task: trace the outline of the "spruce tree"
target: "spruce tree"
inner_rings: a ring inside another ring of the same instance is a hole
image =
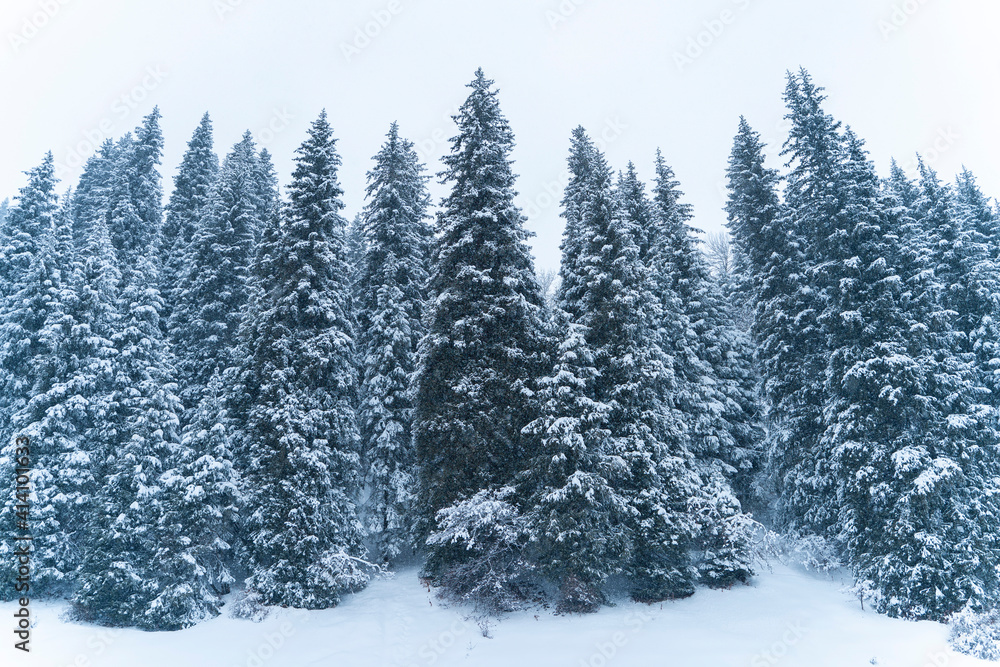
[[[841,395],[853,391],[856,398],[830,433],[844,443],[836,449],[843,485],[845,543],[861,589],[870,594],[877,609],[895,616],[941,620],[971,601],[977,604],[996,589],[997,542],[993,536],[999,511],[988,489],[996,473],[995,443],[997,436],[994,413],[982,403],[988,397],[964,337],[956,328],[962,316],[945,305],[949,289],[948,268],[956,258],[941,240],[952,234],[961,234],[961,227],[945,219],[944,194],[932,174],[923,167],[921,188],[915,190],[897,167],[883,195],[884,228],[870,231],[869,246],[896,242],[895,263],[891,247],[870,264],[854,263],[871,272],[886,273],[898,265],[900,275],[860,284],[859,310],[841,313],[845,326],[869,325],[853,333],[855,348],[877,334],[874,359],[859,363],[843,378]],[[869,191],[876,191],[875,178],[864,161],[860,141],[848,134],[851,155],[847,164],[866,176],[856,180]],[[893,311],[887,293],[897,293],[904,308]],[[864,210],[865,197],[854,197],[852,211]],[[886,339],[895,326],[902,343]]]
[[[560,309],[574,318],[579,317],[582,284],[585,279],[581,262],[581,255],[587,242],[586,233],[581,221],[584,203],[588,195],[587,188],[592,169],[592,163],[595,150],[592,142],[583,127],[578,127],[573,131],[568,162],[569,179],[562,202],[562,214],[565,224],[563,239],[561,246],[562,258],[560,269],[560,283],[556,301]]]
[[[164,488],[164,474],[171,471],[180,455],[178,434],[180,406],[169,355],[158,323],[161,302],[153,257],[146,255],[122,274],[118,311],[122,314],[112,338],[115,349],[107,412],[93,434],[98,439],[96,469],[102,482],[94,500],[94,506],[87,527],[88,537],[72,607],[77,618],[105,625],[162,630],[183,628],[212,614],[214,601],[198,591],[195,566],[175,547],[161,521],[170,504]]]
[[[219,160],[214,151],[213,129],[210,117],[206,112],[192,136],[174,181],[174,187],[165,211],[165,217],[159,240],[160,261],[162,266],[161,291],[165,299],[165,320],[170,317],[177,299],[175,291],[180,280],[185,272],[188,247],[208,208],[211,190],[218,174]]]
[[[830,265],[835,271],[825,271],[827,258],[840,254],[843,232],[834,228],[839,203],[834,188],[842,142],[838,124],[821,108],[826,96],[803,69],[798,75],[789,73],[785,96],[791,128],[782,152],[791,168],[785,190],[785,217],[781,224],[792,252],[782,274],[787,283],[780,303],[774,303],[775,316],[783,321],[771,342],[775,361],[786,358],[788,362],[767,377],[778,394],[774,398],[774,411],[779,420],[772,430],[775,439],[770,443],[779,493],[779,519],[785,527],[832,538],[836,521],[836,484],[830,452],[819,443],[824,429],[825,373],[828,356],[825,330],[819,316],[827,309],[840,277],[837,265]]]
[[[955,329],[957,351],[976,368],[976,382],[991,390],[997,387],[996,371],[1000,363],[997,359],[997,336],[1000,330],[997,320],[1000,291],[993,215],[975,184],[974,178],[966,171],[961,177],[956,189],[940,182],[935,172],[927,167],[920,160],[920,197],[913,203],[918,225],[926,232],[923,255],[927,264],[933,271],[941,292],[941,305],[953,313],[951,326]],[[996,397],[986,401],[998,405]]]
[[[997,543],[994,536],[998,510],[989,489],[996,474],[995,442],[998,436],[995,413],[988,405],[989,395],[963,329],[969,311],[964,282],[956,278],[975,249],[959,221],[951,217],[950,195],[933,173],[921,163],[919,185],[910,188],[901,174],[894,174],[893,191],[916,195],[909,207],[903,207],[901,198],[894,202],[901,226],[903,279],[907,289],[908,351],[918,367],[918,389],[899,393],[906,398],[913,396],[916,406],[908,412],[897,408],[896,413],[913,414],[909,436],[891,455],[891,465],[875,468],[886,477],[877,510],[866,508],[866,526],[877,525],[882,537],[877,547],[869,544],[871,537],[862,533],[852,545],[862,551],[852,556],[861,584],[872,589],[876,607],[890,615],[941,620],[961,608],[969,599],[978,602],[996,590]]]
[[[658,150],[652,206],[640,204],[646,197],[642,184],[633,176],[622,185],[627,210],[640,211],[647,207],[650,212],[631,218],[637,226],[644,218],[648,219],[645,229],[648,246],[646,259],[660,308],[659,326],[661,347],[670,356],[672,371],[678,380],[673,399],[685,414],[694,453],[705,461],[718,461],[731,447],[727,425],[721,418],[724,397],[717,392],[718,380],[705,352],[717,318],[711,293],[707,263],[703,258],[689,223],[692,217],[690,206],[681,202],[682,193],[671,169]]]
[[[977,368],[983,383],[992,392],[991,405],[1000,407],[1000,314],[1000,246],[1000,219],[978,187],[975,176],[964,168],[957,180],[953,195],[953,215],[958,219],[967,236],[966,264],[968,273],[965,289],[970,293],[967,299],[970,312],[965,316],[966,346],[974,355]]]
[[[20,190],[16,205],[8,212],[2,251],[3,262],[0,266],[3,294],[9,295],[28,270],[32,260],[39,252],[47,233],[54,227],[54,221],[58,208],[58,199],[53,156],[48,152],[39,166],[27,172],[28,183]]]
[[[93,229],[97,225],[102,225],[108,234],[110,197],[116,159],[117,148],[115,142],[108,138],[102,145],[99,151],[87,160],[84,170],[73,196],[74,242],[78,248],[82,248],[92,241],[94,237],[100,235]]]
[[[533,456],[534,444],[521,430],[535,418],[533,379],[539,377],[545,361],[541,325],[542,298],[535,277],[522,214],[514,202],[514,179],[510,157],[515,138],[501,112],[493,83],[479,70],[469,87],[473,90],[455,118],[459,131],[445,160],[443,180],[452,190],[442,203],[429,286],[431,309],[427,317],[428,333],[421,347],[417,381],[415,440],[421,476],[420,506],[427,531],[432,528],[435,513],[482,490],[502,487],[512,482]]]
[[[366,457],[368,497],[365,519],[379,558],[386,561],[414,550],[410,518],[415,512],[416,482],[415,467],[416,459],[412,444],[413,397],[412,383],[417,364],[417,350],[424,333],[423,320],[432,229],[427,220],[428,198],[424,176],[412,143],[400,137],[397,124],[392,125],[383,148],[375,157],[376,165],[368,176],[368,203],[360,223],[363,236],[358,281],[361,375],[360,426],[362,447]]]
[[[106,224],[101,220],[91,224],[85,245],[76,251],[77,261],[73,264],[72,291],[67,309],[71,327],[64,335],[62,356],[67,360],[64,376],[53,398],[62,402],[54,414],[60,415],[60,427],[64,435],[61,469],[62,492],[72,504],[73,534],[67,537],[67,543],[74,546],[76,563],[80,563],[87,544],[92,538],[89,530],[95,528],[90,520],[98,490],[104,474],[100,433],[111,410],[116,350],[111,339],[119,324],[117,290],[121,276],[116,267]]]
[[[266,148],[260,150],[257,163],[258,168],[257,172],[259,181],[258,193],[262,201],[261,227],[257,231],[256,242],[260,242],[265,229],[280,216],[282,202],[280,192],[278,176],[270,153]]]
[[[612,185],[611,174],[603,155],[595,151],[581,223],[587,242],[581,259],[587,281],[583,284],[580,323],[587,328],[586,342],[593,351],[596,374],[592,399],[609,407],[607,419],[608,441],[604,456],[621,462],[614,485],[626,497],[631,515],[626,523],[632,546],[624,555],[623,570],[631,578],[632,594],[636,600],[656,601],[690,595],[694,592],[695,571],[691,555],[697,529],[687,506],[700,484],[681,414],[667,399],[675,381],[658,339],[659,309],[649,271],[639,257],[638,229],[629,219]]]
[[[567,337],[560,346],[558,359],[551,375],[539,380],[540,417],[526,428],[526,432],[539,438],[540,445],[537,456],[526,470],[524,481],[532,490],[527,503],[529,532],[532,537],[531,552],[542,573],[560,586],[557,610],[564,612],[594,612],[605,599],[601,587],[612,574],[621,572],[631,543],[625,526],[630,514],[630,504],[621,492],[623,475],[613,459],[608,424],[611,406],[593,400],[598,371],[586,338],[587,330],[581,325],[569,324]]]
[[[795,317],[805,306],[803,242],[784,210],[778,194],[779,174],[765,165],[764,145],[745,119],[741,118],[727,170],[729,197],[727,205],[728,225],[738,251],[745,259],[748,275],[746,279],[754,308],[751,333],[755,347],[755,358],[762,378],[763,418],[766,427],[764,477],[760,484],[773,493],[776,499],[777,523],[786,527],[801,525],[794,517],[805,515],[808,508],[800,496],[791,472],[807,462],[806,452],[798,447],[795,439],[796,396],[803,380],[800,359],[792,342],[795,331]]]
[[[354,507],[361,473],[354,408],[356,387],[354,330],[351,317],[346,232],[338,175],[340,160],[325,111],[310,127],[308,138],[298,150],[289,201],[278,221],[264,230],[261,246],[253,264],[253,308],[241,330],[240,361],[231,400],[235,423],[243,424],[236,443],[246,499],[242,526],[249,577],[246,585],[265,603],[315,609],[335,606],[343,593],[362,589],[368,580],[361,561],[363,531]]]
[[[734,550],[745,549],[744,538],[729,530],[741,523],[741,511],[731,486],[738,481],[741,498],[752,499],[750,482],[759,465],[761,432],[758,421],[749,346],[727,309],[727,304],[690,224],[693,212],[682,200],[683,195],[672,171],[658,150],[652,205],[647,208],[635,203],[627,205],[634,223],[645,229],[648,248],[646,260],[652,272],[654,289],[660,307],[659,341],[670,358],[675,385],[670,398],[684,415],[691,447],[708,494],[698,500],[703,506],[701,523],[706,540],[716,544],[728,540]],[[706,547],[702,564],[704,580],[718,586],[749,578],[749,566],[734,555],[720,561],[720,547]],[[642,202],[645,195],[634,176],[626,179],[626,201]],[[723,571],[730,566],[735,568],[729,575]]]
[[[39,166],[27,172],[28,182],[20,191],[16,207],[10,211],[0,255],[0,345],[0,446],[8,447],[12,444],[13,418],[26,404],[32,395],[31,364],[41,344],[39,336],[45,322],[47,307],[42,303],[25,302],[27,294],[20,294],[25,290],[32,292],[50,289],[39,283],[40,271],[56,271],[52,254],[45,263],[41,255],[46,242],[51,243],[58,213],[58,200],[53,156],[49,152]],[[14,477],[9,477],[3,483],[10,484]],[[38,312],[32,312],[31,308],[39,308]]]
[[[163,138],[159,123],[160,114],[158,109],[154,109],[136,130],[134,135],[127,135],[118,142],[115,167],[116,177],[112,185],[112,207],[118,207],[109,217],[109,231],[122,268],[136,266],[140,258],[150,247],[159,234],[162,221],[162,191],[161,178],[158,170],[163,150]],[[126,206],[132,210],[125,214]]]
[[[238,330],[249,299],[248,275],[255,243],[268,212],[266,196],[261,190],[259,157],[251,134],[247,132],[226,158],[207,196],[200,219],[184,252],[183,273],[176,282],[173,313],[167,327],[178,359],[179,378],[183,387],[181,397],[188,408],[196,406],[213,374],[234,366]]]
[[[6,299],[0,331],[7,350],[18,350],[17,369],[19,384],[25,387],[17,408],[3,427],[10,433],[10,441],[4,443],[0,464],[9,480],[14,481],[14,455],[18,438],[27,437],[31,444],[31,490],[29,526],[32,537],[33,569],[32,592],[39,597],[63,594],[69,590],[78,560],[80,513],[76,503],[86,500],[76,487],[80,443],[71,421],[73,396],[66,396],[66,382],[73,359],[69,356],[66,341],[74,325],[69,309],[71,304],[72,249],[59,241],[71,232],[70,219],[64,206],[48,223],[27,271],[15,286],[16,290]],[[4,483],[11,492],[5,495],[0,514],[5,535],[13,536],[16,523],[13,484]],[[4,552],[12,549],[15,543],[12,539],[4,539]]]
[[[198,591],[198,599],[204,602],[206,614],[215,615],[221,605],[218,596],[229,592],[230,586],[235,580],[231,572],[231,565],[234,559],[233,547],[240,500],[237,477],[233,465],[231,435],[224,403],[224,387],[221,374],[217,371],[210,379],[181,436],[181,445],[169,471],[162,478],[164,490],[164,510],[159,520],[164,536],[161,540],[161,547],[175,551],[191,567],[185,574],[190,575],[191,591]],[[189,594],[188,589],[179,589],[182,594]]]

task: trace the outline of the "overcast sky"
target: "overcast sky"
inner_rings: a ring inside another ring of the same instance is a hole
[[[906,164],[918,150],[949,180],[964,164],[976,174],[988,196],[1000,196],[998,108],[1000,3],[984,0],[845,0],[823,3],[783,0],[356,0],[352,1],[294,0],[3,0],[0,6],[0,130],[0,197],[16,195],[26,171],[52,149],[66,185],[74,184],[94,144],[132,129],[155,104],[162,108],[166,145],[163,169],[166,190],[201,114],[209,110],[215,123],[217,151],[224,155],[247,128],[274,154],[283,184],[288,182],[293,152],[322,107],[327,109],[339,140],[347,211],[351,216],[363,206],[365,176],[391,122],[396,119],[436,172],[454,128],[449,117],[464,98],[475,69],[481,65],[501,90],[501,102],[517,137],[515,156],[520,202],[527,214],[540,267],[557,267],[562,227],[558,208],[570,132],[581,123],[602,146],[616,169],[634,160],[643,178],[650,179],[655,149],[661,147],[695,210],[697,227],[718,232],[724,223],[724,170],[740,113],[773,145],[781,144],[785,70],[805,66],[829,94],[828,110],[864,138],[881,174],[894,156]],[[444,190],[434,184],[435,201]]]

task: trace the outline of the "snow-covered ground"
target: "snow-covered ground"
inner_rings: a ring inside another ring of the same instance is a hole
[[[842,590],[846,582],[776,564],[771,572],[762,572],[753,585],[728,591],[701,590],[689,600],[650,606],[624,602],[590,616],[556,616],[541,610],[512,615],[490,627],[488,639],[462,609],[448,608],[422,586],[414,569],[401,572],[391,579],[374,581],[366,591],[347,599],[339,608],[318,612],[280,611],[260,623],[221,617],[178,633],[158,633],[107,629],[61,621],[62,605],[36,604],[31,656],[13,650],[13,635],[6,629],[0,652],[0,666],[31,665],[54,667],[409,667],[468,665],[479,667],[866,667],[955,667],[990,664],[953,653],[946,648],[946,626],[893,620],[862,610],[858,602]],[[0,613],[10,627],[14,605],[2,604]]]

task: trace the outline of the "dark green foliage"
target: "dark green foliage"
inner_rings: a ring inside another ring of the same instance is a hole
[[[283,210],[280,225],[266,226],[252,269],[252,308],[240,331],[241,347],[230,402],[237,433],[235,446],[244,488],[243,535],[249,588],[265,603],[315,609],[336,606],[342,594],[363,588],[368,579],[360,560],[362,528],[356,515],[355,500],[361,473],[354,408],[356,391],[354,327],[350,310],[350,272],[347,262],[346,222],[341,215],[341,191],[337,178],[340,161],[325,111],[311,126],[308,138],[298,150],[289,201]]]
[[[521,431],[535,416],[532,379],[539,377],[544,355],[541,325],[542,298],[536,281],[523,217],[514,203],[514,177],[509,156],[515,140],[489,81],[480,70],[470,85],[472,92],[455,118],[459,131],[445,160],[444,182],[451,184],[451,192],[442,203],[429,286],[431,309],[427,317],[428,333],[421,347],[417,384],[415,439],[421,474],[420,508],[429,528],[437,511],[484,488],[498,487],[512,482],[533,454],[534,442]]]
[[[377,555],[384,561],[413,551],[414,539],[410,517],[414,514],[417,489],[416,458],[412,443],[413,401],[412,382],[417,366],[417,350],[424,333],[425,293],[433,231],[427,221],[428,197],[422,168],[411,143],[400,136],[394,123],[369,175],[368,202],[361,224],[357,294],[360,338],[361,398],[359,414],[362,449],[366,453],[367,481],[370,492],[366,508],[366,526],[375,541]]]

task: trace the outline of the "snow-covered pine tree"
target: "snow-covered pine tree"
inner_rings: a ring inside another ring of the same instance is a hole
[[[722,405],[721,417],[730,440],[722,445],[718,458],[729,468],[724,475],[736,496],[745,507],[759,507],[763,500],[757,482],[765,460],[765,435],[762,417],[763,410],[759,393],[760,378],[754,359],[754,349],[748,328],[748,314],[744,297],[722,278],[712,275],[706,288],[715,318],[705,350],[706,359],[714,371]]]
[[[351,271],[352,294],[356,308],[360,306],[363,296],[361,292],[362,286],[361,279],[365,255],[367,251],[364,236],[364,218],[363,213],[359,213],[350,221],[346,232],[348,247],[348,261]]]
[[[182,434],[179,455],[172,469],[162,477],[165,499],[165,510],[160,519],[160,528],[172,539],[164,546],[176,550],[186,561],[197,564],[191,585],[203,589],[198,596],[205,600],[208,610],[214,615],[220,605],[217,596],[229,592],[231,584],[235,581],[231,571],[236,524],[240,501],[238,483],[233,465],[232,444],[224,402],[225,390],[221,375],[217,370],[210,379]]]
[[[622,194],[634,225],[644,225],[647,248],[646,258],[660,312],[658,323],[660,344],[670,360],[675,383],[669,399],[683,413],[691,448],[704,483],[704,494],[696,500],[703,534],[698,538],[703,554],[699,564],[704,582],[725,586],[750,577],[750,564],[735,553],[746,552],[746,536],[741,532],[745,521],[731,486],[738,479],[742,497],[751,498],[750,482],[760,462],[760,435],[749,344],[727,311],[727,305],[690,224],[691,208],[681,201],[683,195],[672,171],[658,150],[652,205],[643,205],[645,191],[632,170],[623,183]]]
[[[41,597],[63,594],[69,590],[77,563],[78,531],[81,521],[76,502],[82,500],[74,487],[75,477],[72,464],[79,459],[73,455],[80,444],[65,411],[73,397],[66,395],[65,377],[73,360],[68,356],[65,341],[73,326],[72,318],[67,311],[71,301],[72,247],[59,241],[71,235],[70,217],[65,206],[53,215],[45,215],[46,228],[38,230],[43,236],[35,240],[39,247],[18,283],[9,286],[13,291],[6,300],[0,330],[7,351],[15,351],[18,384],[25,390],[18,398],[21,407],[11,415],[5,427],[11,438],[0,451],[0,467],[11,482],[4,481],[5,492],[0,513],[4,535],[11,538],[17,533],[14,506],[17,501],[13,492],[15,439],[21,436],[31,438],[31,489],[30,529],[32,534],[33,568],[32,593]],[[3,551],[11,568],[16,561],[9,553],[15,545],[14,539],[4,539]],[[14,359],[4,359],[10,365]]]
[[[88,529],[93,527],[89,519],[99,484],[103,479],[101,461],[102,451],[99,434],[111,409],[113,369],[116,353],[112,338],[119,324],[117,293],[120,276],[115,263],[113,250],[105,221],[97,219],[88,225],[89,234],[83,246],[76,250],[77,260],[73,266],[72,293],[67,310],[72,327],[66,334],[60,355],[68,361],[64,377],[53,399],[61,401],[60,407],[52,413],[59,416],[59,427],[65,435],[60,476],[63,486],[61,491],[73,505],[74,517],[73,532],[67,540],[76,548],[75,561],[80,563],[85,547],[91,538]]]
[[[182,387],[181,396],[186,408],[192,408],[200,402],[210,379],[216,371],[222,372],[236,363],[237,334],[249,299],[248,276],[255,244],[268,212],[267,199],[261,189],[261,164],[252,136],[248,131],[227,156],[201,210],[202,214],[184,251],[183,273],[175,282],[173,314],[167,326],[178,362],[178,376]]]
[[[629,161],[625,173],[620,173],[617,186],[624,213],[636,228],[640,259],[645,262],[650,260],[651,240],[655,240],[658,235],[654,215],[654,207],[646,192],[644,183],[639,179],[637,171],[633,162]],[[662,162],[662,157],[658,154],[658,166],[666,167]]]
[[[980,233],[975,220],[962,211],[951,187],[941,182],[935,171],[929,168],[922,160],[918,160],[920,194],[913,207],[918,223],[930,237],[922,244],[924,260],[933,272],[939,287],[942,308],[954,312],[952,326],[960,337],[956,342],[961,353],[968,354],[972,352],[973,341],[971,335],[985,317],[991,316],[994,310],[994,298],[997,292],[995,270],[985,239]]]
[[[261,218],[263,226],[257,230],[259,240],[265,226],[279,217],[281,205],[278,176],[270,152],[265,148],[260,150],[257,163],[259,184],[258,193],[262,200],[262,213]]]
[[[831,290],[837,289],[839,276],[825,270],[826,258],[837,253],[844,234],[833,228],[839,204],[834,188],[842,142],[839,123],[823,111],[824,90],[814,85],[807,71],[788,73],[785,100],[789,112],[785,115],[791,126],[782,153],[791,168],[785,190],[784,218],[777,223],[789,248],[786,260],[781,256],[772,261],[784,262],[780,276],[785,283],[784,292],[771,307],[777,326],[764,343],[769,366],[766,382],[772,395],[772,415],[777,417],[769,444],[778,490],[778,520],[785,527],[831,538],[837,518],[836,479],[832,469],[831,452],[821,447],[820,439],[824,429],[825,373],[828,356],[826,332],[818,317],[828,308]]]
[[[900,230],[903,278],[906,283],[909,355],[919,364],[918,390],[904,393],[916,397],[910,436],[892,453],[890,466],[876,468],[886,479],[878,488],[881,513],[865,506],[866,522],[856,527],[878,529],[879,539],[874,546],[872,535],[859,534],[852,545],[862,553],[852,555],[859,579],[875,592],[875,607],[892,615],[940,620],[961,609],[969,599],[989,598],[997,588],[996,565],[998,558],[995,530],[1000,512],[990,488],[997,475],[995,410],[984,403],[990,399],[961,329],[963,314],[949,305],[963,305],[963,286],[956,281],[956,269],[964,263],[962,243],[950,243],[945,239],[964,240],[963,226],[951,218],[950,196],[930,169],[920,163],[921,179],[917,188],[909,187],[901,173],[894,174],[891,191],[916,195],[911,208],[904,206],[902,196],[888,207],[903,224]]]
[[[913,210],[919,193],[915,185],[895,159],[891,159],[890,176],[882,181],[882,188],[884,193],[894,204],[892,212],[896,217],[907,216],[912,217]],[[905,226],[908,230],[912,220]]]
[[[990,256],[995,258],[1000,249],[1000,219],[987,198],[980,189],[975,175],[967,169],[963,169],[956,179],[954,194],[959,214],[968,222],[968,226],[974,229],[981,239],[985,241],[991,250]]]
[[[861,324],[867,312],[875,311],[870,326],[855,335],[861,345],[874,333],[879,336],[875,360],[856,364],[843,381],[843,388],[863,394],[830,432],[844,443],[836,450],[841,471],[845,544],[861,589],[870,592],[876,609],[894,616],[941,620],[963,608],[970,599],[978,604],[996,591],[997,542],[993,536],[1000,509],[988,489],[997,473],[995,412],[980,403],[986,396],[971,353],[964,352],[966,338],[954,328],[961,317],[945,306],[950,262],[942,238],[962,231],[946,218],[945,194],[930,171],[923,168],[921,186],[916,188],[896,165],[883,190],[884,230],[874,232],[871,245],[895,244],[900,286],[890,288],[900,294],[901,316],[885,311],[891,301],[884,295],[871,303],[887,287],[878,282],[870,288],[860,313],[847,311],[844,323]],[[847,165],[864,164],[859,141],[848,134],[853,155]],[[884,339],[893,325],[903,332],[903,346]],[[871,191],[875,176],[855,180]],[[877,260],[868,271],[886,271]],[[883,403],[881,416],[873,409]],[[853,211],[865,209],[854,203]]]
[[[209,114],[205,113],[189,142],[177,174],[174,179],[174,187],[166,207],[164,223],[158,240],[161,266],[161,292],[165,301],[164,321],[168,322],[177,298],[175,293],[178,284],[185,272],[187,250],[207,210],[211,189],[218,175],[219,160],[214,150],[213,128]]]
[[[104,227],[104,234],[108,234],[108,221],[111,190],[113,181],[117,147],[114,141],[107,139],[96,154],[90,157],[85,164],[84,170],[73,196],[74,240],[77,248],[84,248],[97,234],[92,228],[98,224]]]
[[[412,143],[401,137],[394,122],[368,176],[368,202],[361,221],[362,245],[357,289],[360,337],[361,395],[359,417],[362,448],[366,462],[368,499],[365,509],[366,526],[379,560],[387,562],[400,555],[412,553],[414,545],[411,517],[416,513],[416,457],[412,442],[413,398],[412,387],[420,341],[424,334],[423,320],[433,229],[428,222],[426,180]]]
[[[991,405],[1000,408],[1000,277],[1000,219],[978,187],[975,176],[964,168],[957,180],[953,193],[953,215],[958,219],[971,247],[965,250],[965,263],[969,274],[964,289],[969,293],[966,300],[970,307],[964,319],[967,337],[966,346],[975,356],[975,362],[982,381],[992,394]]]
[[[585,237],[585,230],[581,228],[582,207],[587,196],[587,183],[591,175],[593,154],[595,150],[593,143],[582,126],[573,130],[568,166],[569,179],[562,202],[562,216],[565,222],[565,227],[561,246],[562,258],[560,269],[560,283],[556,299],[559,308],[574,318],[579,317],[579,308],[581,296],[580,288],[585,278],[580,261],[582,250],[587,241]]]
[[[122,273],[119,303],[120,319],[112,338],[115,348],[108,408],[92,436],[97,438],[96,469],[101,482],[87,526],[88,539],[79,573],[79,586],[73,598],[73,611],[78,618],[105,625],[138,627],[153,630],[180,629],[214,614],[219,602],[198,583],[197,568],[177,546],[179,537],[162,520],[170,509],[170,499],[164,489],[164,474],[171,472],[181,457],[178,434],[180,402],[176,395],[170,357],[158,322],[161,305],[157,273],[149,245],[135,265]]]
[[[243,536],[249,577],[246,585],[265,603],[315,609],[336,606],[342,594],[363,588],[369,579],[361,561],[363,530],[354,507],[360,479],[359,439],[354,411],[356,386],[354,329],[352,324],[346,233],[338,174],[340,161],[325,110],[310,128],[308,138],[297,151],[296,167],[281,221],[266,227],[252,270],[254,297],[240,333],[240,360],[230,400],[235,421],[242,424],[235,445],[244,487]]]
[[[45,520],[34,524],[36,545],[46,545],[39,550],[44,575],[38,581],[41,594],[64,594],[71,590],[82,554],[89,540],[90,514],[100,479],[96,431],[108,416],[114,349],[110,339],[117,323],[116,293],[119,277],[104,219],[89,222],[90,236],[73,261],[67,249],[70,223],[65,208],[59,217],[58,236],[55,247],[60,249],[54,264],[50,244],[46,244],[36,263],[41,280],[33,288],[49,306],[42,330],[38,332],[37,363],[30,363],[30,382],[34,396],[13,418],[11,427],[22,429],[38,444],[35,483],[40,507],[46,507]],[[45,265],[58,267],[58,274],[41,268]],[[21,295],[27,297],[28,282],[23,284]],[[4,517],[4,526],[14,525]],[[3,549],[13,543],[5,539]]]
[[[11,441],[13,417],[31,397],[30,364],[38,343],[37,336],[44,324],[45,313],[31,314],[19,294],[25,288],[38,289],[31,276],[37,277],[42,248],[54,229],[58,212],[58,199],[53,156],[49,152],[39,166],[27,172],[28,182],[20,191],[16,206],[10,212],[0,256],[0,377],[0,446],[7,447]],[[3,485],[10,484],[12,479],[5,479]]]
[[[619,490],[623,487],[624,473],[611,456],[610,432],[607,423],[611,407],[593,400],[597,372],[594,357],[586,341],[586,328],[569,323],[567,337],[560,346],[558,359],[552,374],[539,380],[540,417],[525,429],[540,440],[538,455],[530,464],[521,483],[529,486],[527,522],[531,541],[530,551],[542,574],[556,583],[560,590],[557,611],[573,613],[596,611],[605,599],[601,587],[610,575],[621,571],[632,543],[626,527],[631,507]]]
[[[54,244],[54,233],[59,212],[53,156],[49,152],[39,166],[27,172],[28,182],[20,191],[17,204],[8,214],[0,250],[0,471],[4,476],[0,486],[4,493],[0,510],[1,530],[4,538],[0,553],[7,555],[5,562],[12,565],[13,535],[17,525],[14,518],[15,482],[14,467],[16,417],[24,411],[37,391],[35,381],[37,367],[50,350],[52,329],[62,316],[61,285],[51,279],[60,277]],[[62,580],[65,573],[63,554],[46,543],[48,562],[41,563],[41,587],[51,593]],[[41,525],[57,534],[60,528],[52,516],[53,508],[48,504],[44,509],[47,515],[35,517]],[[3,588],[3,598],[16,596],[11,583]],[[37,475],[43,479],[52,472],[48,470]],[[46,467],[52,466],[52,458],[47,456]]]
[[[754,309],[751,329],[759,371],[762,376],[763,418],[766,427],[764,477],[760,484],[773,493],[776,500],[776,522],[787,527],[800,526],[795,517],[804,515],[808,508],[804,501],[800,501],[791,472],[806,463],[806,452],[798,448],[795,440],[797,412],[797,394],[803,382],[800,360],[791,339],[796,327],[795,316],[806,308],[802,298],[808,294],[802,283],[804,272],[803,243],[783,208],[778,193],[779,173],[765,166],[764,144],[742,116],[727,170],[729,197],[727,208],[729,229],[739,253],[745,258],[748,275],[746,279]]]
[[[659,345],[659,311],[648,269],[639,257],[638,230],[622,209],[605,157],[595,150],[581,220],[586,240],[580,257],[585,281],[581,290],[580,317],[596,371],[592,400],[608,407],[606,422],[607,439],[603,456],[618,463],[608,474],[613,476],[615,488],[626,498],[630,512],[626,525],[632,545],[619,564],[631,579],[633,597],[648,602],[692,595],[696,575],[691,556],[697,528],[687,506],[700,484],[681,413],[666,399],[675,385],[669,361]]]
[[[57,182],[54,169],[54,158],[48,152],[40,165],[27,172],[28,182],[19,192],[16,205],[8,211],[2,250],[3,263],[0,267],[1,288],[4,294],[10,294],[28,270],[32,260],[41,248],[46,233],[53,227],[58,208],[58,196],[55,189]]]
[[[136,266],[141,255],[147,252],[160,232],[162,221],[162,192],[161,177],[158,170],[163,150],[163,135],[159,124],[160,114],[157,108],[144,118],[134,135],[126,135],[117,145],[115,170],[116,177],[112,184],[113,192],[113,206],[117,206],[119,210],[113,211],[109,219],[109,231],[122,268]],[[125,215],[126,201],[132,212]]]
[[[994,256],[996,241],[993,217],[971,174],[967,172],[960,178],[958,190],[940,182],[936,173],[919,160],[920,180],[920,195],[914,203],[914,212],[919,224],[936,244],[924,243],[924,261],[933,271],[939,287],[942,307],[953,313],[951,325],[956,335],[956,351],[975,367],[978,378],[974,381],[991,390],[999,386],[995,373],[1000,364],[997,358],[997,345],[1000,323],[996,321],[1000,302],[1000,280],[997,260]],[[983,401],[995,405],[1000,403],[994,396]]]
[[[682,193],[671,169],[666,163],[661,152],[657,151],[655,180],[652,206],[641,204],[646,198],[643,186],[631,170],[621,189],[627,211],[649,211],[639,217],[632,216],[633,223],[639,226],[644,216],[648,249],[646,258],[660,306],[661,345],[670,356],[678,387],[672,398],[685,414],[690,433],[692,451],[704,462],[724,465],[724,457],[737,457],[729,425],[723,417],[727,397],[721,393],[719,378],[708,358],[710,349],[717,345],[715,329],[722,325],[707,264],[689,223],[692,217],[690,206],[681,202]],[[733,475],[735,468],[725,471]]]
[[[929,391],[920,358],[911,356],[915,348],[910,339],[911,321],[905,307],[905,285],[898,273],[899,239],[880,197],[878,180],[861,141],[848,129],[832,186],[840,204],[830,225],[840,241],[829,245],[825,258],[828,271],[839,278],[839,284],[828,291],[829,301],[820,318],[828,337],[830,353],[827,372],[826,431],[820,444],[832,454],[838,478],[839,532],[850,561],[864,587],[875,589],[875,605],[885,610],[893,604],[908,606],[910,595],[886,574],[912,566],[920,570],[928,564],[913,561],[917,524],[923,521],[911,503],[920,504],[910,474],[928,443],[921,414]]]
[[[536,280],[522,215],[514,202],[514,179],[510,157],[515,138],[500,109],[493,83],[480,69],[469,87],[473,90],[455,118],[459,131],[445,160],[443,179],[452,189],[442,203],[429,288],[431,308],[427,319],[428,333],[421,346],[417,382],[415,440],[421,475],[420,504],[426,531],[432,530],[435,513],[482,490],[499,489],[511,483],[533,457],[534,441],[521,430],[536,417],[533,383],[544,371],[546,350],[541,324],[542,298]],[[449,555],[435,560],[433,551],[428,567],[431,572],[448,566]]]

